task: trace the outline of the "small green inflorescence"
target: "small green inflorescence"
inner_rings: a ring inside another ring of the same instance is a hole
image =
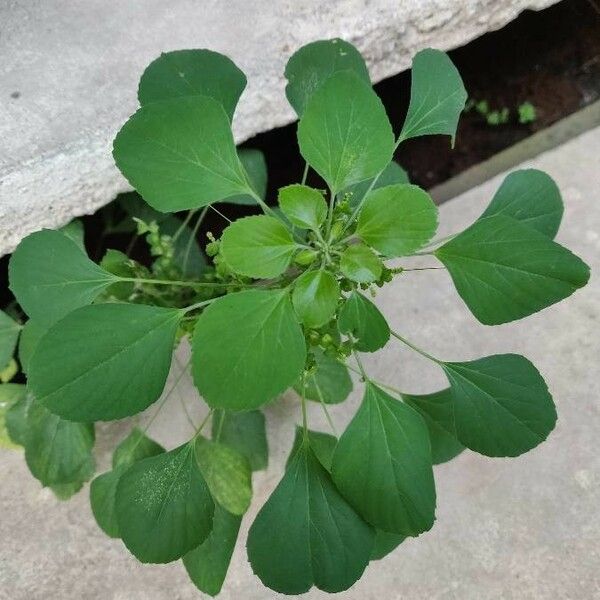
[[[66,499],[94,476],[94,422],[132,417],[158,402],[154,417],[190,366],[194,383],[210,410],[190,440],[167,451],[136,425],[115,450],[111,469],[92,480],[90,494],[94,516],[106,535],[120,539],[141,562],[164,563],[181,559],[193,583],[206,594],[219,594],[244,515],[252,500],[252,471],[267,468],[268,456],[263,407],[291,388],[297,391],[300,423],[282,479],[250,525],[246,548],[252,570],[267,587],[284,594],[302,594],[313,586],[330,593],[348,589],[359,579],[370,561],[384,557],[407,537],[419,535],[434,526],[436,500],[432,465],[452,459],[466,448],[491,457],[519,456],[546,440],[557,419],[553,399],[534,364],[516,354],[493,355],[462,363],[433,356],[393,329],[372,299],[379,288],[416,270],[447,270],[464,304],[483,325],[496,325],[518,320],[562,300],[587,283],[590,269],[576,256],[554,240],[564,211],[560,193],[550,176],[536,170],[520,170],[506,177],[483,214],[464,230],[437,240],[438,210],[428,193],[411,182],[392,156],[406,139],[427,135],[449,136],[452,144],[467,96],[458,72],[445,53],[429,49],[414,56],[409,109],[396,137],[360,53],[348,43],[338,39],[314,42],[298,50],[288,61],[286,96],[299,117],[298,144],[306,165],[302,181],[285,186],[267,203],[265,159],[258,150],[236,149],[230,123],[247,78],[228,57],[204,49],[164,53],[145,70],[139,86],[140,107],[121,129],[114,142],[115,163],[137,192],[121,199],[134,237],[145,240],[154,262],[148,268],[118,250],[108,250],[99,265],[87,258],[79,227],[33,233],[22,241],[10,261],[10,286],[27,320],[17,311],[0,314],[0,370],[11,364],[15,350],[28,384],[0,384],[0,413],[11,441],[22,446],[32,475]],[[370,377],[359,355],[381,349],[391,340],[424,355],[446,375],[448,387],[423,395],[403,392]],[[364,388],[363,402],[340,437],[309,429],[307,401],[319,402],[329,419],[328,406],[343,402],[353,388],[352,373]],[[225,202],[256,206],[256,214],[229,223],[220,237],[210,234],[202,249],[197,235],[205,215]],[[164,391],[175,347],[186,337],[192,346],[191,365],[180,365],[170,391]],[[321,183],[316,189],[305,184],[310,169]],[[108,218],[107,227],[120,231],[121,225]]]

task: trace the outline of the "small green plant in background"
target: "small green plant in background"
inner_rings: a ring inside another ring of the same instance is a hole
[[[464,112],[469,112],[474,110],[483,117],[488,125],[495,126],[508,124],[511,120],[511,110],[507,107],[503,107],[499,109],[491,109],[487,100],[483,100],[477,101],[473,99],[469,99],[465,106]],[[528,101],[519,105],[516,110],[516,118],[520,124],[528,124],[536,121],[537,115],[534,105]]]
[[[263,408],[291,387],[297,392],[299,421],[292,450],[280,482],[251,525],[246,545],[251,568],[267,587],[286,594],[301,594],[314,586],[329,593],[345,590],[359,579],[370,561],[386,556],[406,538],[428,531],[435,521],[436,495],[432,465],[449,460],[466,448],[488,456],[518,456],[541,443],[556,425],[555,406],[542,376],[531,362],[516,354],[498,354],[470,361],[433,356],[397,331],[371,300],[379,288],[398,277],[410,281],[411,270],[447,268],[461,299],[483,325],[513,322],[566,298],[589,281],[589,268],[554,239],[564,211],[560,194],[551,177],[537,170],[517,171],[506,178],[482,215],[463,231],[435,241],[439,213],[428,193],[411,183],[392,157],[405,140],[424,135],[454,135],[467,96],[458,73],[444,52],[425,50],[414,56],[410,105],[397,138],[357,49],[340,39],[312,43],[298,50],[288,62],[286,96],[299,116],[298,145],[307,166],[302,180],[279,189],[276,207],[267,204],[265,159],[257,151],[235,149],[230,123],[247,79],[229,58],[204,49],[165,53],[145,70],[139,86],[140,107],[116,136],[113,154],[118,167],[145,201],[133,194],[121,201],[155,260],[150,268],[110,249],[98,266],[85,254],[79,230],[41,231],[24,238],[10,261],[10,286],[28,319],[21,324],[4,315],[0,324],[2,364],[9,363],[16,345],[27,386],[3,385],[4,395],[14,394],[4,418],[12,441],[25,446],[25,459],[34,477],[66,498],[94,476],[94,422],[130,418],[151,406],[162,396],[175,347],[185,339],[192,347],[191,370],[195,384],[210,411],[191,439],[166,450],[136,426],[115,449],[111,469],[93,478],[90,493],[94,516],[107,535],[119,539],[143,563],[165,563],[181,559],[196,587],[212,595],[221,590],[242,519],[252,499],[252,471],[267,468],[268,455]],[[392,340],[410,348],[441,368],[449,386],[423,395],[395,389],[393,381],[376,381],[365,371],[360,356],[383,348]],[[328,407],[344,401],[352,389],[352,372],[364,388],[362,404],[341,436],[311,430],[306,404],[317,401],[329,417]],[[211,235],[203,253],[195,236],[204,217],[219,202],[253,204],[261,213],[230,222],[219,239]],[[309,168],[323,179],[323,190],[305,185]],[[109,215],[106,226],[118,231],[123,225]],[[431,268],[411,262],[429,256]]]

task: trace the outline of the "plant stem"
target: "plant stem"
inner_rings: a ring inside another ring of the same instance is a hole
[[[394,331],[390,330],[391,335],[419,354],[440,365],[442,362],[413,344],[409,341]]]
[[[172,238],[172,241],[175,242],[188,224],[193,216],[197,212],[197,208],[192,210],[189,210],[187,215],[178,228],[175,232]]]
[[[307,177],[309,170],[309,166],[308,162],[305,162],[305,165],[301,182],[302,186],[306,184]]]
[[[302,383],[301,406],[304,435],[305,441],[308,437],[308,424],[306,402],[305,394],[306,386],[306,380],[303,376]]]
[[[360,360],[358,352],[354,351],[353,350],[353,355],[356,361],[360,371],[360,373],[364,381],[369,381],[369,378],[366,373],[362,364],[361,360]]]
[[[199,228],[203,221],[208,211],[209,207],[210,206],[206,206],[201,212],[186,246],[186,250],[183,262],[183,272],[185,273],[189,256],[190,254],[192,244],[196,238]]]
[[[337,436],[337,432],[325,403],[321,389],[316,379],[313,374],[313,382],[319,398],[322,409],[325,415],[329,425],[333,432]]]
[[[441,266],[443,267],[432,267],[412,268],[403,268],[402,272],[420,271],[439,270],[446,270],[446,267]]]
[[[189,281],[167,280],[150,279],[140,278],[133,278],[116,276],[114,277],[120,281],[151,284],[158,285],[169,285],[183,287],[208,288],[217,288],[228,287],[232,285],[236,285],[239,287],[248,287],[240,284],[212,282],[197,282]]]
[[[196,438],[201,432],[208,421],[212,415],[214,411],[214,409],[210,409],[209,411],[198,427],[192,439],[192,440]]]
[[[220,216],[229,223],[233,222],[225,215],[217,209],[212,205],[209,205],[209,206],[214,212]]]
[[[193,310],[206,306],[211,303],[215,301],[218,298],[213,298],[193,304],[181,310],[185,313],[190,312]]]

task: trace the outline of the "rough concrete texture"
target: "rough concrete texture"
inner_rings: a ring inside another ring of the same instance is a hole
[[[374,82],[407,68],[415,52],[428,45],[447,50],[508,22],[525,8],[541,9],[557,0],[413,0],[393,3],[388,0],[346,0],[326,3],[321,0],[299,0],[293,3],[270,0],[218,2],[214,0],[132,0],[125,2],[50,0],[5,0],[0,3],[0,205],[0,255],[12,250],[22,237],[43,227],[58,227],[77,215],[89,214],[129,187],[114,166],[110,151],[112,139],[126,118],[136,109],[137,82],[145,66],[165,50],[208,47],[229,55],[246,72],[249,82],[235,118],[235,136],[238,141],[293,120],[295,116],[285,100],[283,70],[289,55],[306,42],[340,36],[356,44],[368,61]]]
[[[592,265],[591,284],[566,301],[522,321],[490,329],[477,323],[457,296],[445,271],[407,273],[382,291],[376,300],[394,328],[441,359],[467,360],[499,352],[519,352],[529,357],[545,376],[558,407],[559,425],[544,444],[518,459],[490,459],[468,451],[435,469],[438,497],[437,521],[431,532],[407,541],[384,560],[371,564],[360,582],[338,597],[350,600],[497,599],[600,599],[600,456],[597,443],[600,426],[597,369],[600,340],[598,333],[600,289],[600,213],[596,204],[600,180],[600,127],[526,164],[552,173],[562,190],[567,209],[558,239]],[[186,600],[202,596],[189,582],[181,563],[159,566],[140,565],[119,541],[106,538],[93,522],[86,490],[67,503],[60,503],[28,474],[21,451],[0,451],[0,600]],[[294,424],[300,420],[298,401],[291,392],[267,410],[270,451],[270,469],[254,476],[254,503],[244,522],[222,598],[226,600],[263,600],[284,597],[265,589],[252,574],[243,548],[249,524],[282,475],[284,461],[290,448]],[[415,393],[434,391],[445,383],[439,370],[392,341],[388,347],[375,355],[364,355],[365,366],[373,378]],[[197,423],[205,411],[188,379],[169,401],[149,430],[154,437],[171,449],[189,437],[192,431],[182,412],[179,400],[184,399]],[[500,176],[442,206],[440,236],[462,229],[481,213],[501,180]],[[98,428],[98,456],[101,469],[108,467],[110,449],[125,435],[124,422]],[[361,386],[357,384],[350,400],[331,409],[339,431],[343,428],[360,401]],[[328,430],[319,406],[311,403],[309,421],[313,429]],[[314,600],[328,597],[314,590],[302,597]],[[179,355],[185,363],[187,347]]]

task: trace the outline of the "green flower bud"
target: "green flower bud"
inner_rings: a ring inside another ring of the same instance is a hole
[[[311,264],[318,256],[318,251],[306,249],[299,252],[294,258],[295,263],[301,266],[307,266]]]

